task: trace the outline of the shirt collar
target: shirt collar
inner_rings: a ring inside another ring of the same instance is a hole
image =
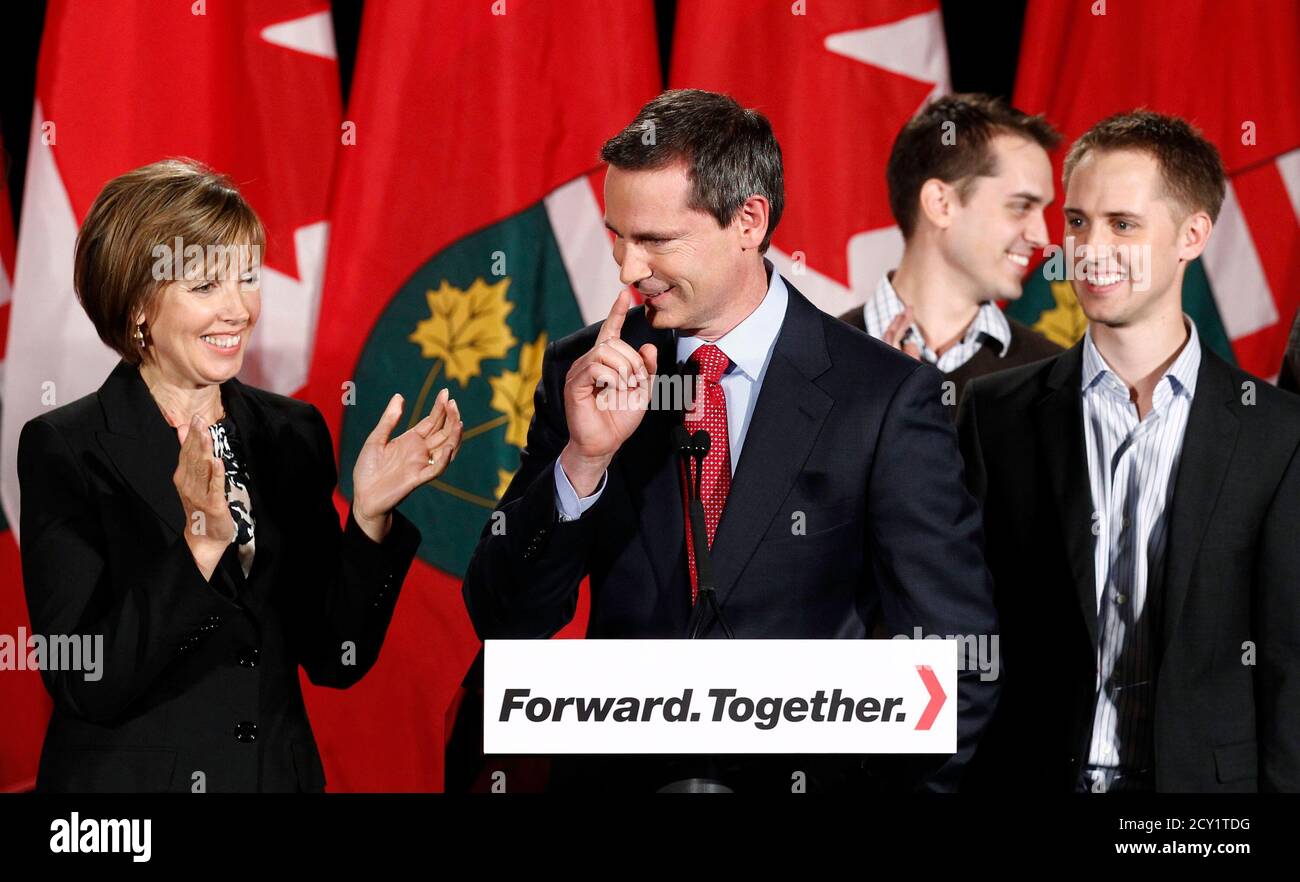
[[[1183,317],[1189,336],[1182,350],[1158,383],[1153,396],[1153,408],[1157,408],[1173,393],[1185,394],[1189,398],[1194,396],[1201,358],[1200,343],[1195,323],[1185,313]],[[1101,381],[1127,398],[1129,394],[1126,384],[1109,367],[1094,344],[1090,326],[1084,336],[1081,386],[1085,392]]]
[[[880,278],[875,292],[864,308],[866,330],[871,336],[881,339],[889,325],[905,308],[892,284],[891,277],[894,271],[888,271]],[[971,342],[983,334],[996,345],[992,347],[1000,357],[1004,357],[1008,351],[1011,335],[1010,326],[1002,310],[991,301],[984,301],[974,319],[963,336],[963,342]],[[924,351],[930,351],[919,329],[913,324],[911,331]]]
[[[734,328],[713,342],[728,358],[734,367],[742,372],[752,381],[758,380],[774,346],[782,325],[788,301],[788,290],[780,274],[776,272],[771,262],[765,258],[764,265],[769,277],[769,286],[764,298],[756,308]],[[678,335],[676,352],[679,363],[686,361],[695,350],[707,342],[699,337]]]

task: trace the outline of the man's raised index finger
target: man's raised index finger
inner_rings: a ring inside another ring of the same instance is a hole
[[[608,316],[602,325],[598,338],[599,341],[620,336],[623,322],[631,304],[631,297],[627,290],[623,289],[619,293],[611,308]]]

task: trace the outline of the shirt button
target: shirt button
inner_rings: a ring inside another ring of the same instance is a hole
[[[242,743],[250,743],[255,741],[257,736],[258,727],[255,722],[247,721],[240,721],[235,728],[235,734],[236,740]]]

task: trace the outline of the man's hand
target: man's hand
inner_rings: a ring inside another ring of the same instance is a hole
[[[633,299],[625,289],[618,296],[600,329],[594,347],[573,363],[566,377],[564,395],[569,441],[560,456],[561,467],[580,497],[592,495],[614,455],[641,422],[650,399],[657,366],[657,354],[654,344],[646,343],[637,350],[621,340],[622,324]]]
[[[920,360],[920,347],[915,341],[909,341],[904,345],[901,341],[913,324],[913,313],[909,305],[890,324],[884,332],[883,339],[887,344],[907,354],[915,359]]]

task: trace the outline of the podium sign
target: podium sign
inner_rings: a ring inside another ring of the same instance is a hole
[[[944,640],[665,640],[486,640],[485,652],[484,751],[489,754],[850,754],[895,753],[946,754],[956,751],[956,695],[958,643]]]

